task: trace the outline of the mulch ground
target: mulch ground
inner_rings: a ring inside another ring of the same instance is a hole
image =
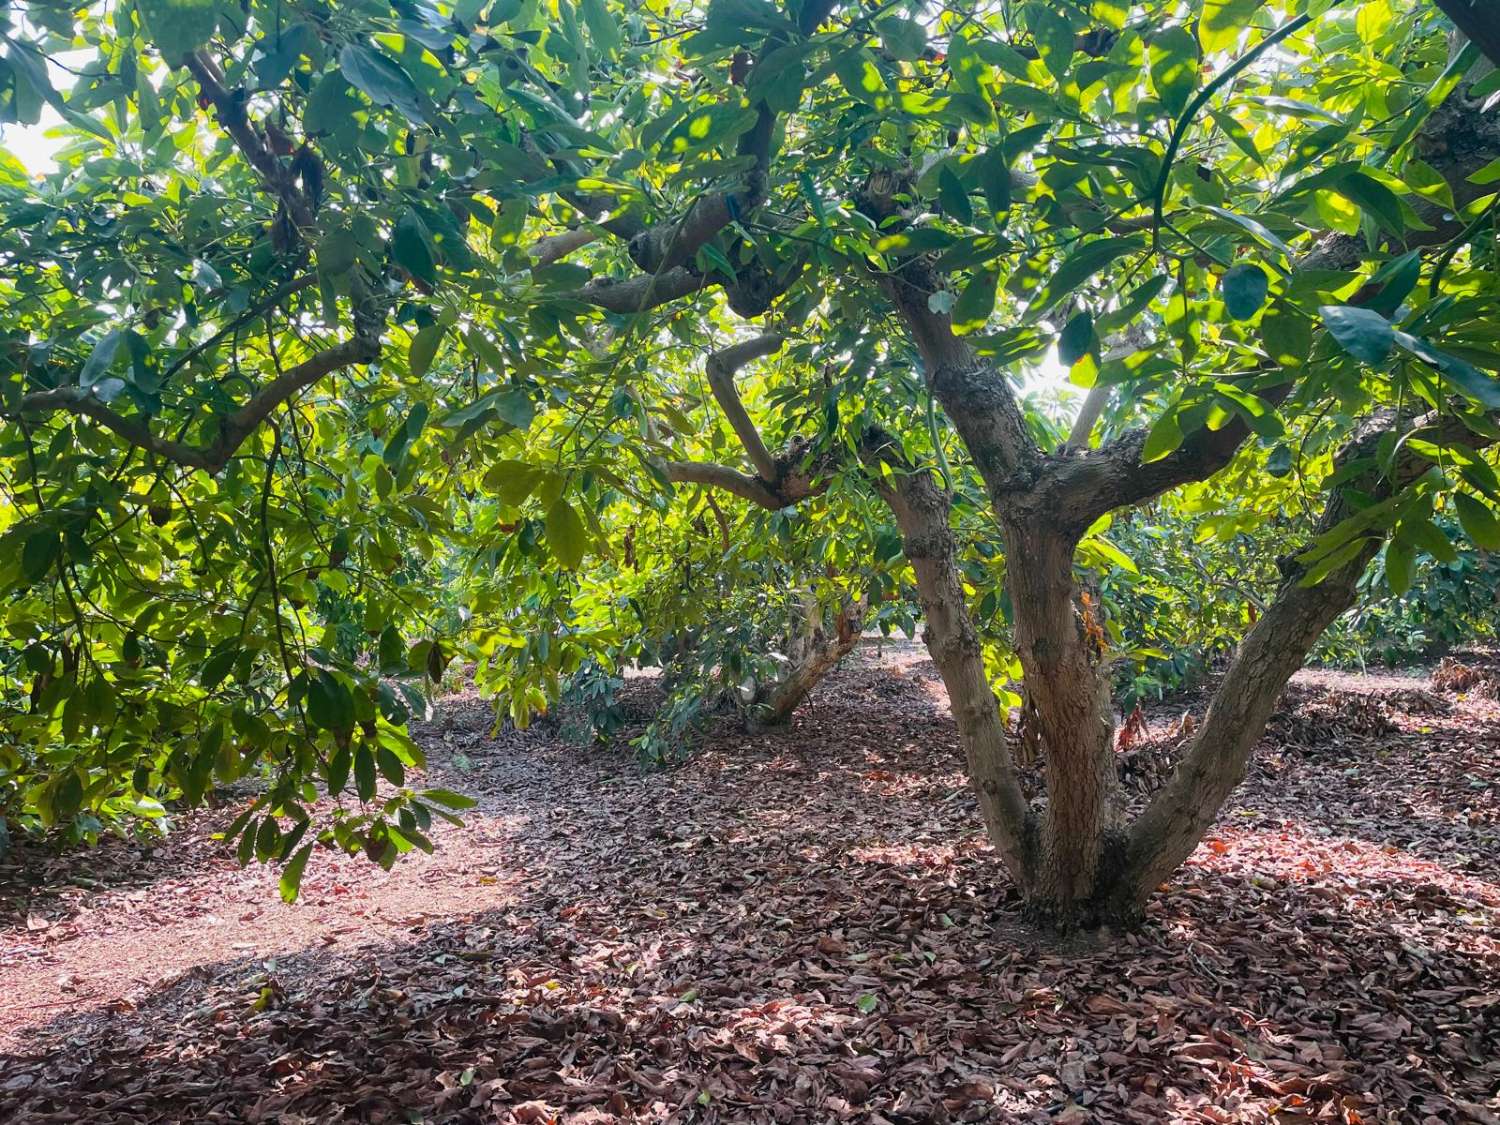
[[[114,840],[83,856],[17,850],[0,871],[0,1050],[0,1122],[395,1122],[1500,1121],[1500,706],[1484,692],[1436,692],[1424,680],[1303,675],[1292,689],[1245,783],[1188,866],[1154,902],[1141,932],[1061,945],[1029,931],[979,829],[941,689],[919,651],[862,652],[824,685],[791,730],[753,737],[724,728],[682,769],[643,774],[622,748],[580,748],[545,730],[491,737],[487,707],[468,695],[451,698],[420,734],[433,758],[432,779],[480,798],[465,827],[444,832],[438,853],[383,873],[363,863],[314,857],[298,905],[282,906],[266,871],[240,870],[211,837],[233,808],[186,817],[166,846]],[[1170,752],[1172,716],[1163,709],[1131,753]]]

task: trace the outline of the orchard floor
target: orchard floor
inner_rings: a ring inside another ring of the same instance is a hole
[[[1500,1121],[1500,703],[1428,690],[1419,678],[1303,675],[1221,823],[1132,936],[1061,946],[1030,933],[979,829],[940,684],[917,647],[865,648],[824,685],[792,730],[753,738],[725,728],[684,768],[643,774],[623,749],[580,749],[545,731],[491,737],[485,704],[466,695],[449,698],[419,734],[433,758],[429,778],[480,798],[465,827],[441,832],[438,852],[382,872],[367,863],[314,857],[296,906],[281,905],[270,873],[240,869],[209,836],[233,808],[185,820],[165,848],[112,840],[91,854],[12,853],[0,882],[0,1122],[389,1122]]]

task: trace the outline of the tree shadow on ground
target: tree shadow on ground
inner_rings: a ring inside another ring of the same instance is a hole
[[[1291,1117],[1475,1120],[1500,1080],[1493,982],[1500,971],[1500,888],[1417,863],[1406,853],[1362,846],[1357,854],[1316,834],[1230,827],[1152,905],[1146,929],[1094,948],[1058,948],[1020,925],[1015,898],[979,834],[952,730],[919,665],[876,668],[865,660],[842,672],[791,730],[764,739],[719,729],[694,761],[675,771],[643,775],[609,754],[505,740],[493,748],[466,740],[467,788],[530,810],[501,848],[516,890],[506,907],[439,918],[407,942],[386,941],[349,954],[305,949],[271,963],[228,957],[153,992],[131,1011],[68,1013],[39,1028],[27,1054],[8,1060],[0,1080],[0,1119],[8,1121],[806,1121],[1213,1120]],[[450,728],[463,741],[473,728],[461,717]]]

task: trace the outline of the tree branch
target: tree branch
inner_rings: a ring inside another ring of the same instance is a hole
[[[761,480],[775,483],[778,472],[777,464],[745,409],[735,387],[734,376],[747,363],[774,353],[783,346],[784,338],[776,334],[764,334],[713,353],[707,361],[706,372],[710,388]]]
[[[197,82],[206,100],[213,105],[218,120],[269,189],[285,206],[295,226],[300,230],[313,225],[313,210],[304,194],[298,190],[293,176],[268,147],[245,110],[243,89],[232,92],[224,87],[219,69],[202,51],[187,54],[184,63]]]
[[[93,388],[69,385],[22,396],[17,413],[34,414],[64,411],[87,417],[137,447],[184,466],[214,473],[221,471],[242,443],[279,405],[333,371],[374,360],[379,354],[379,342],[367,337],[357,337],[327,349],[289,369],[264,386],[240,409],[221,419],[219,436],[209,445],[199,446],[159,437],[151,431],[147,420],[119,415],[94,394]]]
[[[1328,626],[1356,600],[1357,584],[1384,539],[1371,535],[1355,556],[1315,585],[1302,585],[1303,568],[1291,563],[1278,594],[1240,644],[1212,700],[1202,726],[1165,788],[1160,789],[1131,828],[1127,853],[1128,877],[1120,883],[1139,905],[1189,856],[1227,797],[1243,778],[1249,758],[1270,716],[1280,692]],[[1354,498],[1361,493],[1381,499],[1399,492],[1431,467],[1431,463],[1403,443],[1391,477],[1381,480],[1373,469],[1334,488],[1314,534],[1330,531],[1364,506]],[[1389,412],[1371,419],[1334,459],[1339,466],[1374,455],[1381,439],[1401,426]],[[1457,418],[1430,416],[1417,423],[1417,430],[1429,430],[1435,443],[1483,448],[1494,440],[1476,435]]]
[[[1064,446],[1064,453],[1088,448],[1093,429],[1108,402],[1113,386],[1097,380],[1089,389]]]
[[[787,505],[782,497],[762,480],[726,466],[708,462],[678,461],[666,464],[668,478],[675,483],[694,483],[722,489],[771,511],[777,511]]]
[[[698,292],[717,283],[710,276],[697,274],[685,268],[679,267],[658,275],[642,274],[626,279],[602,278],[593,281],[581,288],[561,295],[565,299],[581,301],[616,313],[627,314],[645,311]]]
[[[1010,494],[1030,487],[1040,469],[1041,453],[1033,440],[1014,393],[1004,373],[979,358],[969,343],[953,332],[949,315],[933,311],[928,300],[941,286],[930,265],[920,259],[912,259],[896,273],[883,276],[882,285],[905,324],[924,363],[926,382],[959,432],[997,507],[1004,507]]]
[[[936,486],[929,471],[911,467],[889,435],[873,430],[862,441],[861,457],[870,468],[869,479],[894,515],[901,532],[904,552],[915,573],[925,621],[923,639],[944,682],[966,757],[970,781],[976,792],[984,819],[1002,861],[1019,887],[1026,889],[1035,877],[1037,824],[1019,782],[996,699],[985,672],[982,647],[967,608],[950,521],[950,496]]]
[[[575,251],[598,240],[600,232],[597,228],[584,226],[569,229],[560,233],[540,238],[533,243],[528,253],[533,262],[533,269],[541,269],[556,263]]]

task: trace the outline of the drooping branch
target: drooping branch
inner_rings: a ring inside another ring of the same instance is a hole
[[[184,466],[214,473],[221,471],[240,446],[277,407],[327,375],[350,366],[373,361],[379,354],[379,341],[366,337],[357,337],[326,349],[290,368],[265,385],[241,408],[220,420],[219,435],[207,445],[201,446],[157,436],[144,419],[120,415],[96,395],[92,387],[68,385],[22,396],[17,409],[18,414],[42,414],[65,411],[88,418],[137,447]]]
[[[1354,603],[1360,578],[1383,540],[1371,534],[1355,555],[1315,585],[1302,585],[1303,568],[1288,562],[1282,587],[1237,650],[1211,702],[1202,726],[1167,785],[1159,791],[1130,829],[1126,878],[1121,881],[1122,893],[1135,896],[1137,906],[1190,855],[1229,794],[1243,778],[1251,755],[1282,689],[1328,626]],[[1432,466],[1404,443],[1389,478],[1381,479],[1371,470],[1333,489],[1315,533],[1329,532],[1358,510],[1357,494],[1378,499],[1397,493]],[[1389,413],[1371,420],[1339,454],[1335,463],[1345,465],[1373,456],[1382,437],[1405,428]],[[1452,417],[1422,419],[1415,428],[1428,431],[1435,443],[1480,448],[1490,443]]]
[[[784,338],[776,334],[763,334],[747,341],[732,345],[712,354],[706,363],[706,372],[711,391],[741,443],[762,481],[773,483],[777,480],[777,464],[743,405],[735,387],[734,378],[737,372],[751,361],[775,353],[783,346]]]

